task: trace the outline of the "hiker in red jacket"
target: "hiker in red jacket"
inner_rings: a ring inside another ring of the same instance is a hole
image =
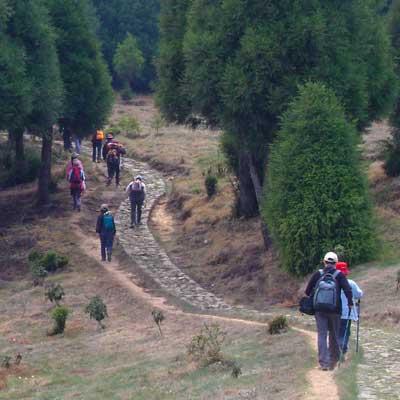
[[[71,195],[73,199],[73,209],[79,212],[81,211],[81,196],[85,189],[84,183],[85,181],[85,175],[83,169],[81,168],[81,164],[79,160],[75,159],[72,164],[72,168],[69,173],[70,191]]]

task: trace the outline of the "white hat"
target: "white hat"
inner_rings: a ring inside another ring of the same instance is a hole
[[[324,261],[328,263],[337,263],[338,261],[338,257],[336,253],[332,252],[327,252],[324,257]]]

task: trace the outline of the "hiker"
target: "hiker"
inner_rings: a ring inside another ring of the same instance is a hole
[[[68,127],[63,126],[63,127],[60,128],[60,132],[62,133],[64,149],[66,151],[70,150],[72,146],[71,140],[71,136],[70,131]]]
[[[141,225],[142,206],[146,197],[146,190],[144,182],[143,184],[143,179],[141,175],[139,175],[134,178],[134,180],[129,183],[125,190],[128,194],[130,199],[131,207],[131,223],[130,228],[134,228],[135,225]]]
[[[119,186],[120,168],[120,159],[121,155],[125,154],[126,152],[123,146],[119,142],[114,140],[112,134],[106,134],[106,143],[104,144],[102,152],[103,158],[107,163],[108,175],[107,185],[110,185],[112,180],[115,174],[116,180],[116,186]]]
[[[91,143],[92,141],[92,161],[95,162],[99,162],[101,161],[102,151],[102,145],[104,137],[104,133],[103,131],[99,129],[92,136]]]
[[[352,289],[345,275],[340,271],[336,270],[336,264],[338,261],[337,253],[329,252],[324,257],[324,268],[316,272],[312,275],[305,291],[306,296],[313,296],[314,300],[315,317],[318,333],[318,352],[320,368],[325,371],[334,369],[339,360],[340,354],[339,335],[342,306],[340,294],[342,290],[348,302],[349,309],[353,308]],[[329,345],[326,344],[329,332]]]
[[[343,355],[348,352],[349,345],[348,345],[351,332],[351,321],[358,321],[358,314],[357,307],[353,307],[350,313],[349,312],[348,304],[347,299],[343,292],[341,292],[342,310],[340,327],[339,338],[339,343],[342,350]],[[357,284],[357,283],[350,279],[347,279],[350,285],[352,290],[353,303],[361,298],[363,294],[363,292]],[[336,265],[336,269],[340,271],[347,277],[350,271],[349,271],[347,263],[339,261]]]
[[[99,235],[101,244],[101,260],[106,262],[106,256],[108,261],[111,261],[112,250],[114,237],[116,233],[116,228],[115,224],[114,219],[110,212],[107,204],[102,204],[100,210],[100,214],[97,219],[96,231]]]
[[[81,152],[81,138],[77,135],[75,135],[75,150],[77,154],[80,154]]]
[[[83,164],[78,158],[79,156],[76,152],[72,153],[71,158],[67,165],[66,172],[66,176],[67,180],[69,180],[71,169],[72,171],[74,159],[75,160],[78,162],[79,167],[84,171]]]
[[[79,212],[81,211],[81,196],[85,189],[84,183],[85,181],[85,177],[84,172],[78,159],[74,159],[72,164],[72,168],[69,175],[70,188],[70,192],[73,199],[73,209]]]

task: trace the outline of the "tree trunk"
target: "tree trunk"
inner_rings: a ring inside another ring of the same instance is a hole
[[[52,128],[50,128],[43,134],[42,141],[41,164],[38,186],[38,205],[45,205],[49,203],[50,199],[49,192],[49,188],[51,180],[51,169],[52,151],[52,147],[53,135]]]
[[[249,158],[246,150],[241,146],[239,153],[239,212],[241,216],[248,217],[253,217],[259,215],[258,205],[255,190],[251,177],[250,172]]]
[[[16,162],[21,161],[23,162],[25,160],[24,145],[24,130],[22,129],[14,129],[12,135],[15,141],[15,150]]]
[[[263,188],[255,167],[253,160],[249,152],[248,155],[248,159],[250,174],[254,188],[255,193],[258,205],[258,210],[261,210],[263,192]],[[263,237],[264,245],[267,250],[272,246],[272,240],[268,228],[265,222],[261,218],[261,229]]]

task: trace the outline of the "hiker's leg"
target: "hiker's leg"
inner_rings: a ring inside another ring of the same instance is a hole
[[[341,319],[340,325],[339,338],[339,344],[341,349],[344,349],[344,339],[345,331],[347,323],[347,319]]]
[[[140,224],[141,224],[142,207],[143,203],[144,202],[138,202],[137,207],[137,223]]]
[[[76,191],[76,204],[78,211],[80,211],[81,203],[81,191],[82,190],[78,189]]]
[[[110,261],[111,261],[112,248],[113,238],[113,232],[107,232],[106,235],[106,246],[107,260]]]
[[[101,257],[104,262],[106,259],[106,239],[104,234],[100,234],[101,250]]]
[[[343,329],[343,337],[344,338],[340,337],[340,345],[342,346],[343,352],[344,354],[348,352],[349,346],[349,340],[351,333],[351,320],[342,319],[340,328],[341,330],[341,335],[342,333],[342,326],[343,322],[345,323]],[[347,321],[348,323],[347,330],[345,333]]]
[[[73,209],[75,210],[77,207],[76,189],[71,189],[71,193],[73,200]]]
[[[118,164],[115,169],[116,175],[116,185],[118,186],[120,182],[120,168]]]
[[[131,225],[134,225],[135,223],[135,204],[132,200],[130,204],[131,206]]]
[[[328,319],[326,314],[317,312],[315,315],[318,333],[318,349],[319,363],[322,368],[329,368],[330,361],[328,348],[327,344],[328,324]]]
[[[340,354],[339,335],[340,327],[340,323],[341,319],[339,314],[329,314],[329,321],[328,325],[329,333],[329,345],[330,367],[334,367],[339,360]]]
[[[97,141],[96,146],[97,144],[97,161],[100,161],[101,159],[102,142],[103,141]]]
[[[96,162],[96,142],[93,142],[92,145],[92,161],[95,162]]]

